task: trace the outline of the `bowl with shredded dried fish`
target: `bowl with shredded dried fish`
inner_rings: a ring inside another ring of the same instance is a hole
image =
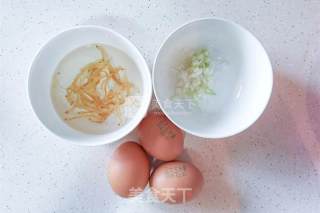
[[[99,145],[113,142],[122,138],[135,129],[146,113],[152,96],[152,86],[150,72],[145,60],[135,46],[126,38],[110,29],[97,26],[81,26],[69,29],[60,33],[49,40],[37,53],[30,67],[28,87],[29,97],[33,110],[39,119],[49,130],[67,141],[83,145]]]

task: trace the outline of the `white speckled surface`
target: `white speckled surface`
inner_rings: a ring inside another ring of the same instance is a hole
[[[320,0],[266,0],[262,1],[250,0],[193,0],[187,1],[181,0],[143,1],[91,0],[60,1],[54,0],[35,1],[19,0],[0,0],[0,193],[0,213],[87,212],[253,212],[301,212],[316,213],[320,212],[320,19]],[[242,134],[223,140],[208,141],[187,135],[186,144],[187,153],[185,157],[193,161],[203,173],[205,178],[205,187],[199,198],[184,206],[173,206],[139,203],[118,198],[112,192],[106,180],[105,170],[106,160],[117,144],[98,147],[81,147],[60,143],[59,139],[45,129],[32,112],[27,96],[27,89],[28,66],[37,49],[52,35],[68,27],[83,24],[97,24],[115,29],[133,41],[144,55],[150,67],[155,57],[156,51],[168,33],[183,23],[192,19],[208,16],[219,16],[236,21],[254,33],[262,42],[270,55],[275,73],[275,84],[272,99],[266,111],[256,124]]]

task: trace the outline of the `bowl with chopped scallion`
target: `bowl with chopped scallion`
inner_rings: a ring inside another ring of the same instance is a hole
[[[177,29],[168,36],[159,49],[153,68],[153,89],[160,107],[170,120],[185,131],[196,136],[207,138],[223,138],[232,136],[243,131],[252,125],[261,115],[267,106],[272,92],[273,78],[272,67],[267,53],[262,45],[254,35],[241,26],[231,21],[219,18],[204,18],[187,23]]]

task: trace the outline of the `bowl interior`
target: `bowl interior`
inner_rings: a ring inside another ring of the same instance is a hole
[[[268,57],[264,49],[260,43],[251,33],[234,23],[225,20],[217,19],[202,19],[185,25],[170,35],[160,50],[154,65],[153,76],[154,90],[161,108],[174,123],[189,133],[199,136],[209,138],[220,138],[233,135],[242,131],[251,125],[260,115],[263,111],[269,99],[272,88],[272,68]],[[196,107],[192,102],[183,102],[174,99],[176,82],[176,69],[183,61],[187,57],[199,48],[207,48],[213,65],[213,78],[209,84],[216,94],[204,96]]]
[[[53,132],[61,137],[80,144],[91,145],[110,143],[123,137],[133,130],[144,116],[148,108],[150,102],[152,91],[151,79],[148,67],[144,59],[135,47],[126,39],[117,33],[105,28],[93,26],[82,26],[65,31],[56,36],[40,49],[31,66],[29,80],[29,95],[34,111],[45,126]],[[114,125],[109,128],[100,128],[94,124],[84,123],[75,128],[71,128],[59,115],[63,103],[59,105],[59,102],[52,101],[51,90],[52,81],[54,74],[58,67],[62,70],[69,68],[72,70],[70,75],[66,72],[63,84],[64,88],[71,80],[70,76],[75,75],[74,70],[99,57],[98,53],[89,48],[93,44],[102,44],[120,51],[114,51],[111,57],[113,61],[132,65],[135,69],[127,72],[127,77],[139,87],[140,105],[136,112],[130,118],[125,124],[118,128]],[[117,60],[117,54],[126,54],[130,60],[126,62]],[[88,132],[80,130],[84,130],[89,127]],[[65,65],[61,66],[63,60]],[[81,51],[75,52],[78,48]]]

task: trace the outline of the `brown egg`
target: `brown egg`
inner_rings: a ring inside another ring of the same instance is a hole
[[[150,179],[150,185],[153,193],[155,197],[159,199],[159,201],[172,204],[179,203],[184,203],[191,200],[197,196],[201,190],[203,185],[203,176],[197,168],[191,164],[186,162],[176,161],[161,164],[153,173]]]
[[[140,143],[146,151],[150,155],[160,160],[167,161],[173,160],[177,158],[183,151],[184,137],[182,130],[175,126],[163,113],[157,112],[152,112],[147,115],[142,121],[139,125],[137,131]]]
[[[145,186],[147,185],[150,173],[150,166],[148,156],[139,144],[134,142],[125,142],[118,147],[114,152],[109,163],[107,173],[109,181],[113,191],[122,197],[133,197],[137,195],[144,190]]]

